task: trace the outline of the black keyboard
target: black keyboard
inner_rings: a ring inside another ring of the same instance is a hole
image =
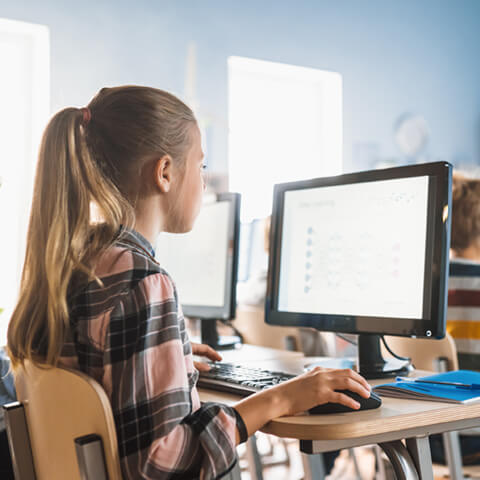
[[[207,372],[200,372],[200,376],[198,382],[198,387],[200,387],[246,396],[253,394],[295,377],[294,375],[283,372],[279,372],[266,370],[229,363],[218,362],[209,364],[211,366],[211,370]]]

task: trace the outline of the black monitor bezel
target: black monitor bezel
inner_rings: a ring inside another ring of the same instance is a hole
[[[217,306],[182,304],[182,309],[185,316],[203,319],[222,319],[227,320],[235,318],[236,310],[236,286],[238,271],[239,247],[240,211],[241,196],[239,193],[228,192],[216,194],[216,202],[228,201],[230,204],[230,209],[228,231],[228,241],[231,246],[228,250],[227,263],[225,275],[225,284],[224,301],[223,306]]]
[[[371,334],[441,338],[445,335],[448,270],[450,239],[451,183],[452,166],[446,162],[431,163],[360,172],[275,185],[274,192],[270,239],[270,252],[265,313],[265,322],[272,325],[303,327],[312,327],[322,331],[358,334]],[[371,317],[348,315],[314,314],[298,312],[286,312],[278,310],[279,275],[282,234],[284,197],[286,191],[375,181],[420,176],[429,176],[429,191],[427,233],[427,242],[434,250],[427,249],[427,253],[431,253],[432,264],[430,309],[429,318],[419,319],[412,319],[385,317]]]

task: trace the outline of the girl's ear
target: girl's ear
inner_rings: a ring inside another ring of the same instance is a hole
[[[172,185],[173,175],[173,164],[172,159],[169,155],[165,155],[156,161],[154,169],[154,180],[155,184],[159,189],[162,193],[166,193],[170,191]]]

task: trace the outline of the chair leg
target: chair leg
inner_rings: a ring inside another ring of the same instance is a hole
[[[378,471],[377,476],[377,480],[387,480],[386,470],[384,460],[382,455],[382,451],[378,445],[374,445],[374,449],[376,460]]]
[[[290,452],[289,452],[287,443],[284,438],[278,437],[284,449],[286,457],[285,461],[285,465],[288,467],[290,467],[291,463],[290,456]]]
[[[9,446],[11,455],[15,478],[29,480],[33,480],[36,478],[33,458],[25,413],[23,404],[19,402],[13,402],[2,406],[4,413]]]
[[[322,454],[306,454],[302,452],[301,454],[304,471],[304,480],[324,480],[326,476],[324,461]]]
[[[358,480],[362,480],[362,479],[358,464],[354,449],[353,448],[349,448],[348,451],[349,451],[349,455],[352,460],[354,466],[355,472],[356,475]]]
[[[247,441],[246,446],[246,453],[248,462],[248,466],[251,480],[263,480],[263,471],[261,459],[258,450],[255,435],[251,435]]]
[[[446,459],[449,470],[451,480],[463,480],[464,478],[462,470],[462,462],[458,432],[454,431],[446,432],[442,434],[444,445]]]

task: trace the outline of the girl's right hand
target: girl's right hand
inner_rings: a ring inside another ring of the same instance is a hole
[[[342,404],[356,410],[361,406],[350,397],[336,390],[349,390],[357,393],[361,396],[366,398],[370,397],[370,387],[366,380],[357,373],[350,369],[328,369],[317,367],[310,371],[278,385],[243,399],[236,404],[235,408],[242,418],[247,429],[248,436],[252,434],[271,420],[280,416],[291,415],[307,410],[318,405],[330,402]],[[237,431],[237,444],[240,437]]]
[[[321,404],[328,403],[339,403],[353,409],[360,409],[360,404],[348,396],[337,391],[338,390],[349,390],[356,393],[365,398],[369,398],[371,388],[367,381],[360,375],[356,372],[350,369],[329,369],[317,367],[309,371],[277,386],[270,389],[270,393],[274,396],[279,403],[280,416],[287,415],[292,415],[304,411]]]

